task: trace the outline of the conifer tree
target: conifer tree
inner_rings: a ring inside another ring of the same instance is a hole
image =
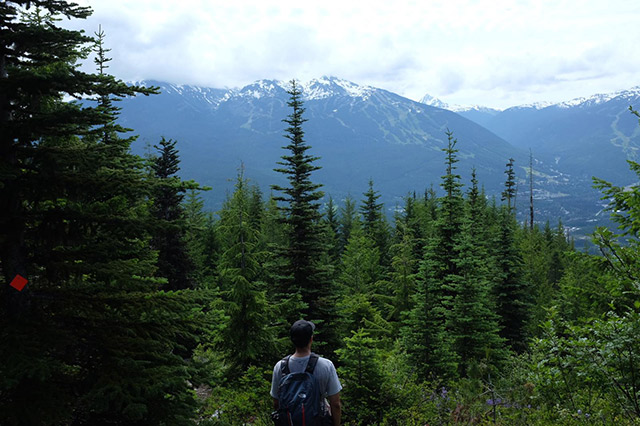
[[[382,277],[382,272],[379,264],[380,254],[379,250],[376,246],[374,241],[361,230],[356,228],[352,233],[342,258],[340,282],[344,287],[345,293],[351,294],[355,293],[372,294],[376,291],[376,284]]]
[[[445,277],[456,272],[457,265],[452,261],[456,258],[455,240],[460,231],[464,209],[463,204],[461,177],[455,171],[457,167],[454,165],[458,162],[457,155],[458,150],[455,147],[457,143],[451,132],[447,132],[448,142],[448,147],[442,150],[446,153],[446,174],[442,177],[442,181],[441,185],[445,192],[445,196],[440,199],[440,204],[436,226],[436,237],[439,241],[436,247],[437,249],[435,255],[440,263],[445,267],[440,276]]]
[[[462,226],[464,202],[461,190],[460,176],[455,173],[457,158],[456,141],[451,132],[447,132],[448,144],[443,150],[446,155],[446,174],[442,176],[442,186],[446,194],[441,198],[433,236],[426,245],[424,258],[420,265],[416,295],[414,307],[406,321],[405,331],[408,342],[407,350],[422,380],[430,377],[447,378],[455,377],[457,365],[456,353],[452,349],[452,337],[446,327],[447,323],[457,291],[456,280],[460,274],[459,265],[454,261],[460,257],[457,242]]]
[[[386,393],[382,388],[385,378],[380,359],[379,352],[376,348],[376,340],[363,330],[353,331],[349,337],[345,338],[345,348],[338,350],[340,363],[339,374],[345,385],[344,396],[344,420],[354,424],[364,425],[371,424],[379,424],[387,408],[385,404]]]
[[[174,290],[194,287],[192,280],[192,273],[195,265],[189,255],[185,240],[185,231],[184,210],[182,203],[186,189],[199,189],[195,183],[181,181],[176,174],[179,170],[179,156],[175,141],[162,137],[159,145],[155,145],[158,154],[153,160],[151,166],[156,180],[153,195],[152,214],[157,221],[157,228],[154,232],[152,245],[158,252],[157,275],[168,279],[167,289]]]
[[[277,202],[274,196],[270,195],[269,199],[265,202],[261,224],[261,234],[263,237],[264,242],[267,246],[269,253],[274,253],[277,247],[281,247],[285,245],[287,240],[285,219],[282,212],[278,207]]]
[[[362,229],[358,225],[353,231],[343,254],[338,281],[338,289],[339,299],[337,303],[338,317],[339,315],[338,336],[345,336],[362,328],[378,334],[382,331],[386,331],[386,324],[381,315],[379,307],[379,282],[382,277],[379,263],[380,255],[374,241],[365,235]]]
[[[388,249],[390,237],[389,234],[389,229],[384,212],[384,205],[378,202],[381,195],[374,189],[374,184],[371,178],[368,183],[368,190],[363,194],[365,197],[360,208],[360,212],[363,218],[362,224],[365,234],[375,241],[381,256],[381,263],[386,266],[389,262],[388,255]]]
[[[416,284],[417,266],[420,262],[414,256],[414,252],[415,240],[411,231],[404,227],[400,230],[396,230],[396,234],[400,234],[402,238],[401,241],[391,246],[390,251],[392,256],[391,263],[391,267],[390,280],[393,291],[393,308],[390,317],[398,326],[412,307]]]
[[[225,303],[225,314],[229,319],[220,336],[219,343],[226,351],[228,360],[232,363],[230,370],[233,375],[240,375],[251,365],[259,365],[267,361],[273,353],[274,331],[269,327],[270,317],[269,307],[266,296],[266,284],[260,280],[262,274],[262,264],[266,254],[260,245],[259,224],[252,224],[251,207],[252,195],[241,170],[236,181],[234,194],[226,201],[220,215],[219,232],[221,243],[221,258],[218,266],[221,279],[222,293]]]
[[[521,351],[526,348],[527,329],[530,316],[531,295],[529,287],[521,276],[522,259],[517,247],[515,237],[517,225],[513,211],[507,206],[502,206],[499,213],[499,220],[497,232],[494,241],[494,254],[496,261],[497,271],[493,286],[496,303],[496,311],[498,315],[501,328],[501,335],[514,350]]]
[[[344,205],[339,210],[339,237],[341,249],[341,254],[346,246],[350,237],[352,231],[357,220],[356,204],[352,197],[348,195],[344,201]]]
[[[77,61],[84,59],[92,39],[77,31],[62,29],[56,25],[57,16],[85,19],[91,10],[63,1],[9,1],[0,3],[0,168],[1,204],[0,221],[0,267],[8,282],[18,273],[28,278],[30,283],[21,293],[8,286],[0,286],[0,355],[4,361],[0,367],[0,424],[187,424],[193,416],[195,402],[187,381],[194,377],[175,338],[178,334],[183,342],[194,340],[199,315],[195,300],[187,295],[170,295],[157,291],[157,284],[151,277],[155,258],[149,247],[147,197],[151,189],[144,177],[142,160],[128,153],[131,139],[117,136],[123,129],[114,122],[118,111],[108,104],[108,98],[152,93],[154,89],[131,87],[105,74],[89,74],[78,70]],[[98,100],[95,106],[65,101],[65,96]],[[25,12],[24,19],[18,19],[19,12]]]
[[[502,201],[507,201],[507,207],[509,211],[510,211],[515,209],[515,200],[517,189],[517,184],[515,178],[514,163],[515,159],[510,158],[506,166],[505,174],[508,176],[505,182],[505,188],[502,193]]]
[[[537,334],[540,330],[538,325],[548,316],[548,311],[555,302],[557,295],[553,285],[549,280],[549,272],[552,255],[551,250],[548,250],[544,234],[539,229],[537,225],[533,227],[525,227],[521,229],[516,239],[522,259],[522,279],[531,290],[532,312],[531,311],[533,329],[529,333]]]
[[[319,200],[325,195],[319,189],[323,185],[311,182],[311,173],[321,168],[313,163],[320,159],[307,153],[310,147],[305,141],[302,124],[306,121],[303,117],[304,110],[301,90],[294,79],[289,92],[290,98],[288,104],[292,111],[290,115],[282,121],[288,124],[285,135],[289,142],[283,149],[287,150],[275,171],[284,174],[288,181],[288,186],[273,185],[272,188],[282,194],[274,197],[281,205],[287,232],[287,243],[280,251],[281,257],[285,262],[281,271],[281,281],[280,285],[282,293],[291,297],[300,296],[304,306],[299,312],[289,312],[289,320],[302,316],[311,320],[330,322],[333,316],[332,292],[330,286],[330,268],[320,263],[327,248],[324,243],[320,225]]]
[[[215,276],[217,267],[217,259],[219,250],[213,220],[210,213],[204,211],[204,202],[202,198],[195,189],[189,189],[186,194],[186,198],[183,203],[185,223],[185,235],[184,239],[188,255],[192,260],[194,264],[193,277],[198,288],[206,288],[212,285],[215,280]]]
[[[326,214],[325,212],[324,222],[327,228],[325,234],[327,235],[329,248],[329,255],[333,264],[337,265],[339,262],[341,251],[342,251],[339,236],[339,229],[340,225],[337,214],[337,208],[334,203],[331,195],[327,204]]]
[[[502,357],[501,353],[503,342],[499,335],[498,319],[495,311],[491,293],[491,285],[486,250],[474,231],[482,227],[482,223],[474,221],[471,215],[467,215],[456,241],[456,246],[458,257],[454,260],[458,268],[458,273],[452,277],[455,294],[451,311],[447,318],[447,329],[451,333],[453,349],[456,353],[459,360],[458,373],[462,376],[467,373],[467,369],[474,364],[488,359],[494,366]]]
[[[288,279],[289,273],[287,259],[283,256],[282,252],[287,243],[288,238],[287,227],[283,213],[279,208],[272,194],[265,203],[263,216],[260,226],[260,234],[262,238],[262,244],[265,248],[266,256],[264,261],[265,279],[268,283],[267,294],[270,303],[275,306],[283,305],[283,300],[292,296],[284,293],[286,289],[282,287],[282,283]],[[278,315],[285,321],[286,316],[290,314],[290,306],[282,306],[282,313]],[[297,298],[292,302],[297,305],[292,309],[299,310],[299,296],[296,292]]]

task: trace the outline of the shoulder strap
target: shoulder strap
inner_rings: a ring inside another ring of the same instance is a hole
[[[313,374],[314,370],[319,358],[315,353],[311,353],[305,372],[312,374]]]
[[[289,360],[291,356],[292,355],[288,355],[283,359],[281,361],[281,373],[284,377],[284,375],[288,375],[290,373],[289,364]]]
[[[306,367],[305,372],[313,374],[316,365],[319,358],[319,356],[312,352],[311,354]],[[281,360],[281,375],[284,376],[290,374],[289,361],[291,355],[287,355],[284,359]]]

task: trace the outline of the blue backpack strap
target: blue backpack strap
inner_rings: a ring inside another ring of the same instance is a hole
[[[311,353],[309,360],[306,367],[305,372],[313,374],[314,370],[319,358],[319,356],[314,353]],[[286,357],[281,360],[281,375],[284,376],[290,373],[289,362],[291,355],[287,355]]]
[[[289,374],[290,373],[289,364],[289,360],[291,356],[290,354],[283,359],[281,361],[281,375],[284,376]]]
[[[312,374],[313,374],[314,370],[319,358],[315,353],[311,353],[309,360],[306,367],[305,372]]]

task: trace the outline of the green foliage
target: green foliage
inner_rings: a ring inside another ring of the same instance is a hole
[[[184,209],[182,202],[187,189],[195,190],[200,189],[196,183],[183,181],[176,175],[179,170],[179,156],[175,141],[163,137],[158,145],[154,146],[158,154],[152,161],[150,166],[155,177],[152,197],[151,214],[156,220],[151,246],[158,252],[157,266],[158,270],[156,275],[167,278],[167,289],[176,290],[194,287],[191,274],[195,266],[187,248],[185,237],[185,226]]]
[[[289,182],[289,186],[271,185],[273,189],[283,194],[273,198],[277,201],[284,203],[280,208],[284,215],[288,236],[286,245],[281,248],[282,257],[286,262],[286,269],[280,274],[284,280],[281,284],[283,293],[291,295],[298,293],[306,306],[300,311],[290,313],[290,320],[301,316],[315,320],[328,321],[330,316],[329,307],[323,301],[328,296],[329,291],[322,265],[317,264],[324,250],[320,235],[320,225],[319,200],[325,195],[319,189],[323,185],[311,182],[311,174],[321,167],[312,164],[319,159],[306,153],[311,148],[304,140],[302,124],[306,121],[303,117],[304,110],[300,89],[294,79],[291,83],[289,106],[292,110],[291,114],[283,121],[288,124],[285,135],[290,143],[283,148],[289,152],[281,157],[283,161],[277,162],[282,168],[275,168],[276,172],[284,174]]]
[[[340,241],[340,236],[339,231],[340,225],[338,217],[338,210],[333,201],[333,197],[329,197],[329,199],[324,217],[325,229],[325,234],[327,237],[327,241],[329,254],[332,264],[337,265],[340,261],[340,257],[343,247]]]
[[[381,279],[380,252],[376,246],[375,241],[363,233],[360,229],[356,228],[351,234],[342,258],[341,272],[339,281],[343,287],[343,293],[372,293],[375,291],[376,283]]]
[[[447,317],[446,326],[451,335],[452,341],[452,348],[459,358],[458,372],[463,378],[466,374],[468,369],[481,360],[487,360],[495,366],[503,356],[502,352],[504,343],[499,334],[498,319],[490,293],[491,289],[488,270],[485,264],[485,253],[479,241],[473,241],[471,229],[476,225],[467,220],[463,225],[457,240],[456,248],[459,255],[455,260],[459,273],[451,277],[455,295],[451,311]]]
[[[610,312],[601,318],[573,325],[559,319],[555,315],[545,324],[543,337],[536,340],[534,350],[535,368],[532,375],[533,382],[537,384],[542,401],[554,401],[557,406],[575,413],[580,411],[612,422],[621,415],[632,421],[636,421],[640,416],[638,401],[638,378],[636,373],[638,368],[640,344],[637,338],[640,325],[638,312],[630,311],[623,315]]]
[[[341,251],[345,248],[349,240],[351,233],[355,226],[359,226],[357,223],[356,202],[349,196],[347,196],[342,207],[339,208],[339,228],[338,228]]]
[[[508,208],[503,206],[500,210],[497,232],[495,236],[492,253],[496,260],[496,268],[494,278],[493,290],[496,303],[496,312],[499,318],[499,324],[501,328],[501,335],[513,350],[522,351],[526,348],[527,334],[531,312],[531,293],[527,283],[522,279],[521,256],[515,245],[515,236],[517,225],[514,215]]]
[[[271,383],[264,378],[271,376],[270,372],[256,367],[250,367],[239,379],[230,385],[217,387],[212,390],[206,402],[206,409],[201,415],[201,420],[198,424],[209,426],[225,426],[250,424],[258,426],[269,426],[273,424],[270,415],[272,408],[272,399],[268,392]]]
[[[418,261],[414,256],[413,237],[409,231],[402,232],[402,239],[399,243],[395,244],[390,247],[390,253],[392,256],[391,263],[390,284],[393,291],[393,295],[392,310],[389,318],[399,325],[401,321],[413,307],[412,301],[416,290],[416,276]]]
[[[384,375],[382,365],[376,347],[376,341],[363,330],[353,331],[350,337],[345,338],[345,347],[337,351],[341,366],[338,370],[344,388],[341,393],[343,396],[344,418],[346,424],[361,425],[375,424],[380,422],[386,409],[384,402],[387,398],[385,387],[380,385],[384,383]]]
[[[517,184],[515,176],[514,165],[514,159],[511,157],[506,165],[505,173],[507,176],[505,183],[505,188],[501,195],[501,201],[507,201],[507,208],[510,213],[515,209],[515,200],[517,192]]]
[[[274,329],[269,326],[271,311],[267,301],[264,275],[261,265],[266,256],[264,249],[260,244],[259,223],[252,223],[251,200],[251,193],[241,171],[238,176],[233,194],[226,202],[220,214],[220,221],[218,231],[221,244],[221,252],[218,268],[221,283],[225,312],[229,319],[218,339],[220,345],[226,352],[231,365],[230,374],[234,376],[246,371],[249,366],[263,364],[274,355]]]
[[[192,273],[193,279],[199,288],[213,288],[216,278],[219,248],[219,242],[214,222],[211,214],[204,211],[204,203],[202,199],[198,194],[197,190],[192,189],[187,192],[185,201],[183,203],[185,227],[185,231],[184,240],[189,258],[193,260],[194,266]]]
[[[446,327],[456,295],[456,277],[460,275],[455,259],[459,258],[458,248],[456,244],[462,225],[463,199],[461,189],[460,175],[455,174],[458,151],[455,147],[457,142],[451,132],[447,132],[448,146],[442,150],[446,153],[446,173],[442,178],[441,184],[446,194],[441,198],[434,227],[434,233],[426,245],[418,276],[418,286],[412,311],[405,321],[404,331],[408,345],[407,350],[418,372],[418,377],[422,380],[450,379],[456,376],[458,358],[452,347],[452,337]]]
[[[373,188],[373,181],[369,179],[368,190],[363,194],[365,197],[360,208],[360,212],[362,215],[362,225],[365,235],[372,239],[379,251],[381,264],[388,265],[388,261],[387,256],[390,237],[383,204],[377,202],[381,195]]]
[[[129,86],[104,73],[107,62],[103,31],[99,31],[96,49],[99,74],[82,73],[76,63],[89,55],[93,40],[79,32],[56,27],[57,15],[85,19],[91,10],[63,1],[3,2],[0,10],[4,33],[0,43],[0,185],[4,194],[0,199],[0,268],[8,283],[18,272],[29,279],[29,286],[19,293],[8,286],[0,286],[0,356],[9,361],[0,367],[1,424],[190,424],[196,407],[193,387],[200,374],[196,365],[189,362],[190,350],[215,324],[208,304],[213,295],[208,292],[159,292],[160,281],[152,278],[157,256],[150,247],[152,223],[148,205],[154,182],[145,175],[142,160],[128,152],[132,139],[119,136],[126,130],[116,124],[117,110],[111,102],[119,97],[153,93],[156,89]],[[91,99],[82,104],[64,101],[68,97]],[[24,12],[22,21],[17,18],[18,10]]]

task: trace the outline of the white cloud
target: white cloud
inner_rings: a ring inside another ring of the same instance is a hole
[[[427,92],[453,103],[504,106],[541,100],[560,100],[605,91],[622,89],[640,84],[640,1],[493,0],[401,1],[372,1],[364,2],[328,0],[317,2],[278,0],[220,2],[203,0],[167,1],[83,0],[94,8],[94,15],[86,22],[75,22],[70,25],[93,33],[101,23],[107,34],[107,44],[114,49],[110,72],[123,79],[154,79],[219,87],[240,86],[261,78],[308,79],[324,75],[335,75],[362,84],[375,85],[418,100]]]

